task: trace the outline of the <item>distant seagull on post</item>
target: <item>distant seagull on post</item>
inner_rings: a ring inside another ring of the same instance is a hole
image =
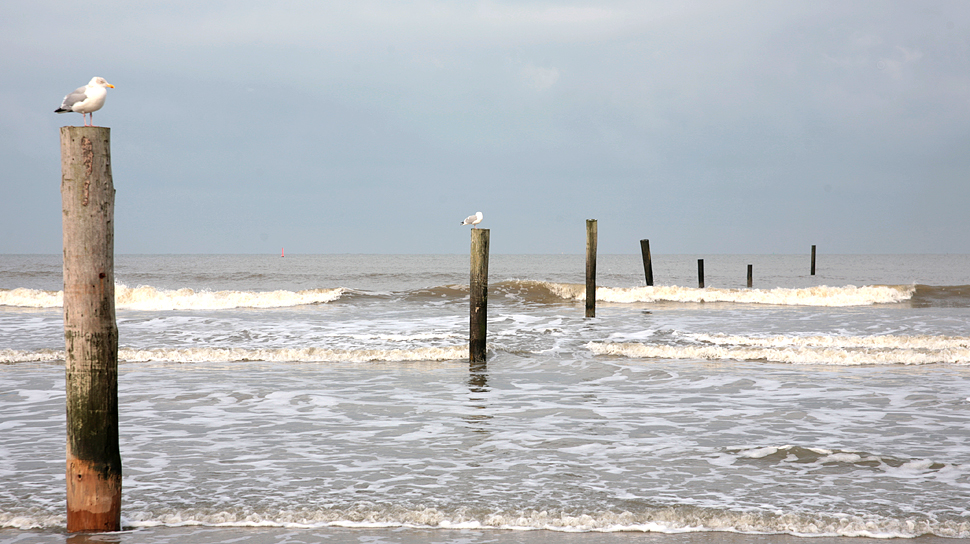
[[[65,97],[61,106],[54,113],[77,112],[82,114],[82,118],[84,122],[84,126],[93,126],[93,112],[98,110],[103,106],[107,92],[107,88],[115,88],[102,77],[93,77],[86,86],[80,87]],[[87,114],[90,114],[90,125],[87,119]]]
[[[473,225],[473,226],[479,224],[483,219],[483,215],[480,211],[473,215],[467,217],[461,224],[462,226],[467,225]]]

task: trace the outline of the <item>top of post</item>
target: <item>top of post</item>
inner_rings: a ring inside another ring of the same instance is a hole
[[[60,127],[61,133],[83,133],[87,132],[92,134],[100,132],[110,132],[110,127],[94,126],[85,126],[68,125]]]

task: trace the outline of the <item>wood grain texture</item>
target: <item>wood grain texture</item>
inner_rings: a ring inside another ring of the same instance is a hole
[[[110,162],[110,129],[102,127],[61,127],[64,305],[67,432],[67,503],[69,532],[96,532],[120,530],[121,479],[122,472],[118,432],[117,360],[118,334],[115,312],[113,245],[114,190]]]
[[[488,270],[490,229],[471,229],[470,271],[470,335],[469,342],[470,362],[475,363],[485,362],[487,332]]]

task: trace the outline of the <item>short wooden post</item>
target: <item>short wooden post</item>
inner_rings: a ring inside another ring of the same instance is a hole
[[[747,287],[750,288],[753,286],[753,265],[748,263],[747,268]]]
[[[120,530],[122,475],[118,430],[118,373],[117,368],[118,332],[115,314],[115,297],[113,267],[113,237],[114,191],[110,163],[110,129],[102,127],[69,127],[61,127],[63,262],[64,289],[63,306],[65,343],[67,438],[66,460],[67,532],[100,532]]]
[[[816,245],[812,245],[811,248],[811,275],[815,276],[816,272]]]
[[[489,256],[489,229],[482,229],[472,228],[471,233],[470,281],[470,331],[469,350],[471,363],[484,363],[486,351],[487,321],[488,260]]]
[[[653,286],[654,284],[652,265],[652,260],[650,251],[649,240],[643,238],[640,242],[645,278],[646,286]]]
[[[698,282],[699,288],[705,288],[704,273],[704,260],[699,258],[697,263],[698,275]]]
[[[586,247],[587,251],[586,258],[586,286],[585,317],[595,317],[596,281],[597,228],[597,220],[591,219],[586,221],[586,230],[587,234]]]

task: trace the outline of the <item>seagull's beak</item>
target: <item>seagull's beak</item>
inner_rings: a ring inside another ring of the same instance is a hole
[[[106,86],[111,88],[115,88],[115,86],[109,83],[109,84],[106,85]]]

